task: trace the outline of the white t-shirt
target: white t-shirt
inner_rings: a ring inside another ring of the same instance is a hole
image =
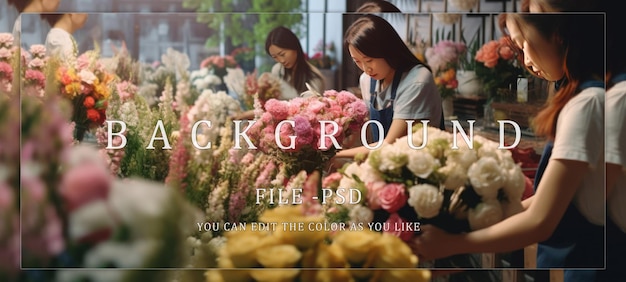
[[[414,120],[429,120],[431,126],[438,127],[441,121],[442,113],[442,101],[437,88],[434,82],[432,74],[427,68],[422,65],[417,65],[407,72],[404,72],[396,92],[395,102],[391,100],[391,84],[384,89],[380,89],[381,82],[377,80],[375,88],[378,93],[376,104],[379,110],[383,109],[389,106],[393,103],[394,111],[393,119]],[[370,85],[371,77],[364,72],[360,77],[360,86],[363,99],[369,107],[372,94],[370,91]]]
[[[75,56],[76,47],[74,43],[74,40],[71,34],[64,30],[59,28],[52,28],[47,35],[45,44],[46,48],[46,55],[51,56],[60,56],[60,59],[65,60],[74,58]]]
[[[626,126],[624,122],[626,121],[626,81],[622,81],[609,89],[606,94],[606,163],[618,164],[622,166],[622,173],[608,198],[608,209],[609,215],[616,224],[620,227],[623,232],[626,232]]]
[[[579,187],[572,187],[576,192],[573,202],[581,213],[592,223],[598,225],[604,225],[605,219],[605,194],[604,131],[604,120],[605,88],[591,87],[584,90],[570,100],[563,108],[558,116],[553,150],[550,159],[561,159],[581,161],[589,164],[590,169],[583,178],[582,182]]]
[[[271,73],[281,78],[281,87],[282,97],[285,100],[287,100],[300,96],[300,93],[284,79],[285,77],[285,69],[283,65],[277,62],[272,68]],[[317,93],[323,94],[324,89],[322,89],[323,82],[319,79],[313,79],[307,82]]]

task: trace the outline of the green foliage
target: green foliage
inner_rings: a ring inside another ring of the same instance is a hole
[[[291,29],[295,29],[302,23],[302,15],[298,13],[302,11],[302,0],[290,1],[256,0],[252,1],[224,0],[183,0],[183,7],[196,10],[198,12],[197,21],[201,23],[205,23],[216,32],[207,39],[207,46],[214,46],[229,39],[233,46],[245,45],[248,46],[255,46],[264,42],[267,35],[272,29],[278,26],[284,26]],[[219,30],[223,30],[223,34],[220,34]],[[214,11],[220,11],[216,14]]]
[[[476,70],[477,62],[474,58],[477,52],[481,47],[479,39],[480,37],[480,29],[478,29],[471,39],[468,44],[463,31],[461,31],[461,40],[467,47],[466,53],[460,56],[459,63],[460,69],[470,71]]]

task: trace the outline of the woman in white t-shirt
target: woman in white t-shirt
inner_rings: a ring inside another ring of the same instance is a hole
[[[463,234],[449,234],[433,226],[422,226],[421,235],[416,238],[416,250],[419,255],[427,259],[447,257],[455,254],[485,252],[509,252],[536,243],[547,248],[544,257],[538,255],[537,261],[538,267],[561,268],[585,267],[590,268],[600,268],[604,267],[605,181],[604,148],[604,45],[596,42],[604,42],[604,18],[602,14],[505,14],[505,31],[517,51],[523,53],[524,64],[534,75],[547,80],[560,82],[558,91],[547,100],[546,107],[534,118],[535,133],[548,138],[554,146],[534,195],[523,202],[523,211],[489,227]]]
[[[323,77],[318,69],[307,61],[299,40],[295,34],[290,30],[281,26],[275,28],[268,34],[265,45],[265,50],[277,63],[271,68],[271,73],[281,79],[281,100],[289,100],[300,96],[311,95],[311,91],[322,94],[326,89],[325,82]],[[234,120],[245,119],[254,119],[254,110],[235,115]]]
[[[360,78],[360,86],[363,99],[369,105],[370,119],[378,121],[382,126],[383,132],[378,132],[377,126],[370,126],[374,142],[394,143],[396,139],[407,135],[407,121],[413,121],[418,124],[423,120],[428,120],[430,125],[444,129],[443,122],[442,102],[429,67],[422,62],[411,52],[395,30],[387,21],[377,15],[364,15],[355,21],[348,29],[344,37],[344,45],[355,63],[363,72]],[[353,158],[358,154],[367,155],[371,149],[364,146],[339,151],[334,158]]]
[[[16,8],[19,14],[26,12],[27,13],[43,13],[52,12],[56,11],[60,3],[60,0],[8,0],[8,3]],[[16,20],[14,24],[13,30],[13,34],[14,40],[16,46],[21,46],[21,14]]]
[[[45,44],[46,48],[46,52],[48,56],[58,57],[62,61],[71,61],[76,59],[79,51],[78,48],[77,43],[72,34],[83,27],[88,17],[88,14],[80,13],[69,13],[67,14],[50,14],[42,15],[42,18],[48,22],[52,28],[47,35]]]

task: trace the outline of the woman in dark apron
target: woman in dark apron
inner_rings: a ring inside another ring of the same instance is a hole
[[[536,177],[541,180],[537,187],[535,195],[525,201],[523,211],[489,227],[464,234],[449,234],[431,226],[423,226],[421,235],[417,240],[418,253],[425,258],[430,259],[471,252],[506,252],[519,249],[534,243],[540,243],[537,265],[541,267],[576,268],[602,268],[604,264],[604,146],[604,102],[605,90],[602,81],[604,77],[604,45],[596,43],[604,41],[604,17],[600,14],[506,14],[504,30],[523,57],[525,66],[536,76],[551,81],[566,81],[548,100],[545,107],[535,118],[534,128],[537,135],[544,136],[554,142],[547,145],[542,167]]]
[[[360,80],[360,86],[362,94],[365,100],[369,100],[370,112],[370,120],[378,121],[382,126],[382,133],[373,123],[368,127],[372,134],[372,147],[381,140],[386,143],[393,143],[396,139],[407,135],[407,121],[413,121],[418,124],[423,120],[429,121],[429,125],[445,129],[444,124],[441,99],[429,68],[411,52],[392,26],[382,18],[374,15],[364,15],[355,21],[348,29],[344,38],[344,45],[357,66],[363,71]],[[364,146],[343,150],[337,153],[336,158],[352,158],[358,154],[367,155],[370,149]]]

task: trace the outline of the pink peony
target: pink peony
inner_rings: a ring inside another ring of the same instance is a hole
[[[10,64],[9,64],[5,62],[0,62],[0,75],[1,73],[0,77],[4,77],[10,80],[12,80],[13,70]]]
[[[405,188],[404,184],[394,183],[387,183],[383,188],[378,190],[377,194],[382,208],[390,213],[394,213],[404,206],[407,202],[407,196],[405,192]]]
[[[25,79],[30,82],[38,86],[44,87],[45,85],[45,79],[46,81],[45,75],[41,72],[42,71],[29,69],[25,71]]]
[[[271,99],[266,102],[265,107],[266,110],[274,119],[279,120],[286,120],[289,114],[289,106],[287,101],[282,101],[274,99]]]
[[[65,201],[67,208],[70,212],[88,203],[99,199],[103,199],[107,198],[112,183],[112,179],[109,173],[99,165],[91,163],[86,163],[71,169],[63,177],[60,187],[60,193]]]
[[[10,47],[13,45],[14,39],[13,35],[10,33],[0,33],[0,45]]]
[[[12,51],[10,49],[2,47],[1,49],[0,47],[0,59],[10,59],[13,55]]]
[[[44,45],[38,44],[34,44],[36,45],[32,45],[29,50],[31,54],[35,57],[42,57],[45,55],[46,51],[46,49]]]

